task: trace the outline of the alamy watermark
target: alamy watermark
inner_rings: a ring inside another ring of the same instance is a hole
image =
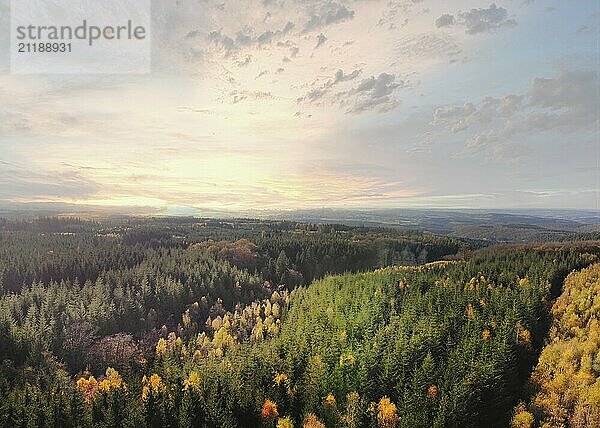
[[[144,74],[150,72],[151,62],[151,15],[150,0],[11,0],[11,73],[88,74]]]

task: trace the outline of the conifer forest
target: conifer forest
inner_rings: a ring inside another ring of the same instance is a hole
[[[0,247],[0,426],[7,427],[329,427],[588,427],[600,425],[600,338],[599,334],[600,244],[594,240],[576,240],[545,244],[491,245],[481,241],[388,229],[276,221],[176,218],[83,220],[72,216],[2,221]]]

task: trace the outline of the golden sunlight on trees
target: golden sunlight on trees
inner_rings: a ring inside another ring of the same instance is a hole
[[[99,389],[104,392],[108,392],[122,388],[126,387],[121,376],[119,374],[115,369],[109,367],[106,371],[105,378],[100,381],[99,385]]]
[[[191,371],[188,377],[184,380],[183,385],[183,390],[186,391],[192,391],[199,392],[201,387],[201,380],[199,374],[195,371]]]
[[[325,428],[325,424],[324,424],[318,419],[316,415],[311,413],[307,416],[303,425],[303,428]]]
[[[382,397],[377,406],[377,419],[379,427],[384,428],[395,428],[399,422],[399,418],[396,405],[387,397]]]
[[[293,423],[289,417],[285,417],[287,418],[280,418],[277,423],[276,428],[294,428],[294,424]]]
[[[271,400],[267,399],[262,406],[261,415],[264,420],[267,421],[273,420],[275,418],[279,415],[276,403],[272,402]]]
[[[160,356],[165,354],[167,350],[167,343],[165,339],[164,338],[160,338],[157,343],[156,348],[156,352],[157,356]]]
[[[560,427],[582,428],[596,426],[600,426],[600,321],[600,263],[569,275],[565,281],[563,292],[552,307],[553,324],[550,333],[550,342],[543,350],[531,378],[538,391],[529,405],[528,411],[523,404],[517,407],[512,423],[513,427],[532,427],[535,419],[538,425],[545,428]],[[523,329],[518,335],[522,341]]]
[[[78,379],[76,383],[77,387],[85,399],[86,403],[91,403],[99,391],[98,383],[94,376],[90,375],[88,378],[82,377]]]
[[[466,311],[467,317],[470,319],[474,319],[475,317],[475,311],[472,305],[472,304],[469,303],[467,306]]]
[[[288,382],[288,378],[286,374],[285,373],[281,373],[277,375],[276,375],[274,379],[274,384],[277,386],[279,386],[283,384],[287,384]]]
[[[142,379],[142,398],[145,399],[151,396],[156,396],[165,391],[166,391],[166,387],[162,381],[161,377],[157,374],[153,374],[149,377],[144,375]]]
[[[76,385],[78,389],[83,396],[86,403],[90,404],[100,392],[109,393],[114,390],[125,389],[126,387],[121,376],[119,374],[114,368],[107,368],[104,376],[98,381],[94,376],[90,375],[86,378],[82,377],[77,380]]]
[[[521,402],[515,409],[514,416],[511,422],[511,428],[532,428],[534,425],[534,418],[533,414],[527,411],[524,403]]]
[[[336,400],[333,394],[331,393],[329,393],[324,400],[324,405],[333,409],[336,408]]]

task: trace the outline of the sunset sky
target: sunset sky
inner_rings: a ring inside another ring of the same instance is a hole
[[[383,0],[180,0],[154,2],[152,74],[146,75],[11,75],[6,54],[0,64],[0,204],[10,206],[56,204],[117,209],[149,208],[167,213],[201,213],[205,210],[419,207],[468,208],[550,208],[599,209],[600,15],[599,1],[517,0],[481,1]],[[8,1],[0,0],[1,27],[8,28]],[[7,31],[0,36],[0,51],[9,52]]]

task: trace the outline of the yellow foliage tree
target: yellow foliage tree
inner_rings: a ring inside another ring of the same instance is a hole
[[[565,281],[563,292],[552,307],[553,323],[551,329],[549,344],[544,348],[532,376],[533,383],[537,386],[539,391],[530,404],[530,411],[526,411],[525,406],[517,407],[512,423],[513,427],[530,427],[534,425],[534,415],[539,416],[538,424],[546,428],[561,427],[579,428],[600,426],[600,264],[596,264],[569,275]],[[518,331],[519,339],[526,343],[528,331],[522,328]]]
[[[318,419],[316,415],[315,415],[311,413],[309,414],[308,414],[303,425],[303,428],[325,428],[325,425]]]
[[[79,378],[76,383],[77,387],[83,396],[86,403],[90,404],[92,402],[99,391],[99,385],[95,377],[90,375],[87,379],[84,377]]]
[[[272,402],[272,401],[267,399],[264,403],[261,412],[262,418],[265,420],[271,420],[279,416],[276,403]]]
[[[115,369],[108,367],[105,373],[105,378],[100,382],[98,386],[100,390],[104,392],[108,392],[126,387],[120,374]]]
[[[277,423],[276,428],[294,428],[294,427],[293,423],[289,417],[285,417],[287,418],[280,418]]]
[[[399,422],[399,418],[396,405],[387,397],[383,397],[379,402],[377,408],[377,417],[378,425],[382,428],[395,428]]]
[[[191,371],[188,376],[187,379],[184,380],[183,385],[183,390],[185,391],[189,391],[200,392],[201,388],[201,380],[199,374],[195,371]]]
[[[157,374],[153,374],[149,377],[144,375],[142,379],[142,398],[145,399],[152,395],[157,395],[161,393],[166,391],[166,387],[162,381],[161,377]]]

